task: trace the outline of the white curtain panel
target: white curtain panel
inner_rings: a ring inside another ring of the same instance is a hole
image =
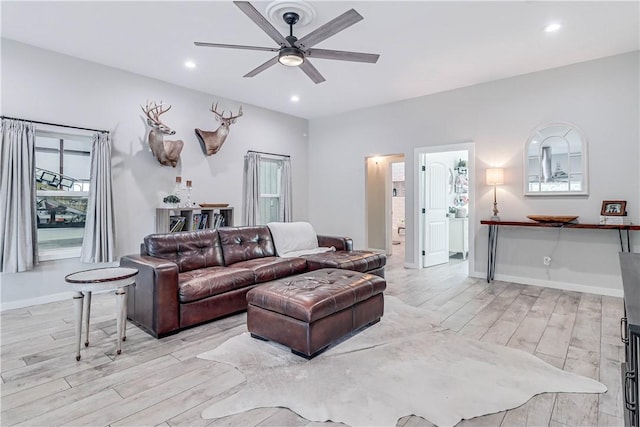
[[[1,130],[2,138],[1,142],[0,161],[1,168],[0,177],[0,271],[13,273],[30,270],[38,263],[35,197],[36,192],[35,181],[35,128],[33,123],[18,120],[2,119]]]
[[[91,155],[90,187],[88,204],[81,256],[81,262],[115,262],[115,227],[112,192],[111,161],[111,146],[108,134],[98,132],[94,134]]]
[[[243,210],[244,225],[255,225],[260,223],[259,189],[259,178],[260,156],[258,153],[246,153],[244,160],[244,174],[243,193],[244,197]]]
[[[279,219],[283,222],[292,222],[292,188],[291,165],[290,157],[285,157],[283,160],[283,167],[281,175],[281,189],[279,213]]]

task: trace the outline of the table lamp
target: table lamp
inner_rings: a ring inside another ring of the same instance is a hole
[[[498,212],[496,196],[496,186],[504,184],[504,168],[487,168],[486,171],[486,185],[493,185],[494,189],[493,215],[490,220],[499,221],[500,219]]]

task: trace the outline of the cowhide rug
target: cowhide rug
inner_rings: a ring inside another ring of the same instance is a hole
[[[385,314],[380,322],[350,337],[310,361],[296,356],[286,348],[275,343],[257,340],[244,333],[230,339],[218,347],[197,357],[230,364],[246,376],[246,384],[235,394],[213,404],[202,412],[203,419],[218,418],[261,407],[286,407],[308,420],[341,422],[353,426],[394,426],[399,418],[412,414],[420,416],[439,426],[455,425],[461,420],[518,407],[535,395],[546,392],[603,393],[608,389],[595,380],[560,370],[523,351],[469,339],[439,327],[424,310],[408,306],[396,298],[385,296]]]

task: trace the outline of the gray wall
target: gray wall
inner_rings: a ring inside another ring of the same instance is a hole
[[[622,199],[628,201],[628,211],[634,223],[640,223],[639,126],[639,54],[635,52],[511,78],[310,121],[309,167],[310,219],[318,230],[353,236],[356,248],[366,244],[365,175],[362,162],[365,157],[404,152],[406,168],[407,263],[417,265],[416,231],[418,206],[414,199],[415,173],[414,148],[474,141],[476,149],[475,176],[471,177],[476,196],[471,202],[476,213],[471,232],[476,244],[472,249],[475,267],[471,274],[482,278],[486,265],[487,228],[478,221],[492,216],[492,188],[484,184],[484,169],[496,165],[506,167],[506,184],[498,189],[498,199],[501,216],[504,220],[525,220],[528,214],[579,215],[582,223],[597,223],[602,200]],[[503,228],[500,233],[496,278],[587,291],[621,295],[621,283],[617,253],[620,248],[616,231]],[[589,154],[590,192],[589,197],[523,197],[524,146],[531,131],[540,124],[549,121],[568,121],[578,126],[587,135]],[[544,255],[552,256],[552,266],[548,269],[541,264]],[[635,233],[635,251],[640,250],[640,240]]]
[[[241,218],[242,165],[244,152],[251,149],[292,155],[295,220],[310,220],[319,233],[353,236],[357,248],[366,246],[365,157],[404,153],[406,170],[407,263],[417,265],[415,182],[415,149],[474,141],[476,157],[473,181],[475,200],[471,201],[477,220],[472,225],[474,276],[484,275],[487,230],[478,221],[491,215],[492,190],[484,184],[484,168],[494,165],[505,166],[507,184],[497,190],[502,219],[524,220],[527,214],[575,214],[584,223],[597,222],[602,199],[626,199],[633,223],[640,223],[640,157],[638,53],[625,54],[320,119],[305,120],[244,104],[244,116],[235,124],[225,145],[216,156],[205,157],[193,133],[193,128],[214,129],[217,125],[208,109],[214,99],[226,108],[236,110],[240,103],[7,40],[2,40],[2,114],[111,130],[113,139],[113,168],[118,254],[135,253],[142,238],[154,230],[154,208],[160,205],[162,196],[171,191],[176,174],[194,181],[194,200],[210,202],[227,202],[236,208],[236,218]],[[614,294],[621,294],[617,232],[594,230],[501,229],[496,278]],[[540,123],[556,120],[572,122],[584,131],[589,145],[590,193],[589,197],[555,198],[523,197],[523,149],[530,132]],[[30,273],[0,274],[2,309],[48,301],[68,294],[63,275],[92,265],[68,260],[43,263]],[[148,149],[144,139],[146,128],[139,105],[148,99],[163,100],[174,106],[164,120],[176,130],[176,138],[185,141],[180,163],[175,169],[159,165]],[[551,254],[553,261],[550,270],[543,267],[542,256]],[[640,242],[636,233],[634,251],[640,251]]]
[[[242,216],[242,190],[243,156],[250,149],[291,155],[293,180],[293,211],[295,220],[307,220],[307,192],[308,124],[307,120],[243,104],[244,115],[232,126],[227,142],[218,153],[210,157],[205,156],[194,134],[194,127],[213,131],[218,125],[209,109],[215,99],[223,109],[238,111],[239,102],[183,88],[153,79],[3,39],[2,44],[2,114],[15,117],[110,130],[113,142],[112,156],[114,200],[116,211],[117,255],[137,252],[144,236],[153,232],[155,208],[161,205],[163,196],[172,191],[177,174],[193,181],[193,200],[199,202],[226,202],[235,208],[236,225],[240,224]],[[6,308],[30,302],[45,302],[67,291],[63,276],[75,270],[91,268],[92,264],[81,264],[74,260],[43,263],[32,272],[0,275],[2,282],[2,307]],[[151,153],[145,139],[146,125],[140,106],[148,100],[163,101],[172,105],[172,109],[161,117],[177,133],[171,138],[185,141],[180,161],[176,169],[160,165]]]

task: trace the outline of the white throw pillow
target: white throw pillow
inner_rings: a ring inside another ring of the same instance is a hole
[[[271,232],[276,251],[280,257],[289,252],[314,249],[318,247],[317,235],[311,224],[307,222],[272,222],[267,224]]]

